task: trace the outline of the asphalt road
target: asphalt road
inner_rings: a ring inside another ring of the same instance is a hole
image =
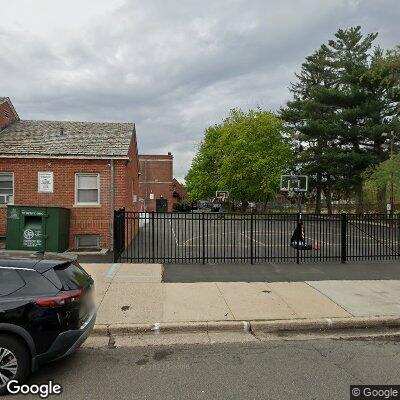
[[[227,262],[249,262],[251,257],[256,262],[296,262],[298,256],[303,263],[308,260],[319,261],[331,261],[340,260],[341,252],[341,228],[340,215],[330,216],[303,215],[306,244],[311,245],[315,249],[297,252],[289,243],[297,222],[296,214],[256,215],[241,215],[210,213],[169,214],[155,213],[154,216],[150,214],[141,214],[126,220],[126,232],[132,232],[134,223],[140,221],[140,228],[135,239],[122,256],[121,261],[142,262],[178,263]],[[400,232],[397,220],[393,227],[367,216],[363,219],[349,219],[347,226],[347,256],[351,261],[361,257],[365,259],[393,259],[400,256]]]
[[[349,398],[349,384],[400,384],[400,343],[395,341],[325,340],[308,341],[266,342],[254,343],[121,348],[113,349],[82,349],[67,359],[56,362],[43,368],[31,378],[30,383],[40,383],[52,379],[63,386],[64,391],[60,398],[67,399],[169,399],[173,400],[186,399],[251,399],[274,400],[303,399],[340,400]],[[26,395],[13,398],[27,399]]]

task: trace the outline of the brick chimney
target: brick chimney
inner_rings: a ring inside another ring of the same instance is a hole
[[[0,97],[0,131],[2,130],[14,122],[19,120],[19,117],[11,102],[11,100],[7,97]]]

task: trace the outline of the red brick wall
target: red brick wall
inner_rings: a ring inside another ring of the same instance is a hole
[[[11,123],[16,120],[16,118],[8,102],[4,102],[0,104],[0,130],[2,129]],[[7,119],[6,114],[8,114],[8,118]]]
[[[173,193],[174,193],[178,194],[173,196],[173,200],[174,204],[176,204],[187,199],[188,198],[188,194],[185,188],[174,178],[173,181]]]
[[[28,205],[43,206],[50,205],[71,208],[70,248],[75,248],[75,234],[101,234],[101,247],[111,248],[111,227],[110,222],[112,217],[111,204],[111,183],[110,160],[45,159],[0,159],[0,172],[14,172],[14,205]],[[137,160],[135,156],[131,161],[115,160],[114,164],[115,178],[115,192],[114,209],[120,208],[133,209],[131,185],[128,181],[134,178],[135,173],[137,181]],[[80,172],[100,173],[100,206],[75,206],[75,174]],[[38,193],[38,171],[53,171],[54,177],[54,193]],[[0,209],[0,237],[6,234],[6,209],[3,205]],[[136,191],[139,185],[136,181]]]
[[[139,155],[140,171],[140,197],[145,199],[146,211],[156,211],[156,200],[162,197],[168,200],[168,211],[172,211],[173,201],[173,155]],[[149,199],[152,192],[154,195],[154,200]]]

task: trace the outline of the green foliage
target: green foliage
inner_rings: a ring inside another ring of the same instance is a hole
[[[368,195],[375,194],[379,188],[383,188],[388,189],[391,182],[393,178],[393,180],[396,197],[398,199],[400,195],[400,154],[398,154],[393,156],[387,160],[372,168],[366,171],[363,175],[365,182],[365,188]]]
[[[235,200],[246,201],[264,201],[277,192],[279,188],[279,179],[281,174],[290,169],[293,157],[291,148],[287,140],[283,138],[284,129],[283,122],[272,113],[259,110],[252,110],[246,113],[240,110],[231,110],[229,116],[220,124],[210,127],[206,130],[204,138],[193,161],[186,179],[187,186],[191,200],[212,198],[217,190],[228,190]]]
[[[290,126],[297,148],[297,161],[299,170],[311,176],[311,184],[329,197],[332,192],[349,194],[354,191],[362,201],[363,172],[388,158],[388,152],[382,146],[385,140],[382,133],[394,130],[399,132],[400,76],[400,53],[398,49],[385,52],[378,48],[373,49],[373,43],[377,36],[376,33],[363,36],[360,26],[344,30],[340,29],[335,35],[335,39],[321,46],[319,50],[307,58],[300,73],[296,75],[298,81],[291,86],[293,98],[281,112],[281,116]]]

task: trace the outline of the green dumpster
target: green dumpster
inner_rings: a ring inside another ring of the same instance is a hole
[[[9,205],[7,208],[7,222],[6,245],[6,250],[26,250],[56,252],[62,252],[68,250],[69,237],[70,209],[58,207],[42,207]]]

